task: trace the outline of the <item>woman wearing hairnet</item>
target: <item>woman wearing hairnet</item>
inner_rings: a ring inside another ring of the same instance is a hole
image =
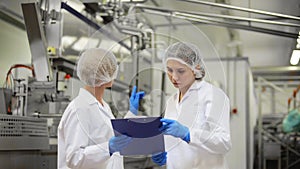
[[[202,59],[197,47],[188,43],[178,42],[168,47],[163,60],[169,78],[175,88],[178,88],[178,92],[172,95],[167,102],[165,114],[161,121],[163,125],[160,129],[165,134],[165,140],[166,152],[159,153],[152,156],[152,160],[157,164],[161,166],[166,164],[167,169],[226,169],[227,167],[224,155],[230,150],[231,146],[229,123],[229,100],[224,92],[208,83],[203,80],[205,73],[202,63]]]
[[[98,48],[94,48],[84,51],[79,59],[77,67],[77,74],[80,80],[85,84],[84,88],[81,88],[78,95],[67,107],[61,119],[58,129],[58,168],[61,169],[123,169],[123,159],[118,152],[130,142],[131,138],[125,135],[114,137],[110,119],[116,118],[113,115],[109,106],[102,98],[104,94],[105,88],[112,86],[113,82],[117,75],[118,69],[116,58],[111,52]],[[130,101],[130,109],[137,109],[139,99],[142,97],[140,93],[135,93],[137,88],[134,88]]]

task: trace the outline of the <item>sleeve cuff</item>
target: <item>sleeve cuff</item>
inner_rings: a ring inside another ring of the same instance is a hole
[[[188,132],[188,133],[183,139],[185,142],[190,143],[190,132]]]

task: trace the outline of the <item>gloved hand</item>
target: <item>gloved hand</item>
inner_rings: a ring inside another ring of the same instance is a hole
[[[162,166],[166,164],[167,156],[167,152],[160,152],[162,153],[154,154],[152,156],[152,161],[160,166]]]
[[[133,114],[137,115],[138,113],[139,104],[139,100],[143,98],[145,94],[145,93],[146,92],[142,91],[136,93],[137,88],[135,85],[132,90],[132,92],[130,98],[130,110]]]
[[[109,150],[110,154],[113,154],[114,152],[118,152],[120,151],[129,144],[132,140],[132,138],[125,135],[121,135],[119,136],[113,136],[109,141]]]
[[[164,118],[163,117],[160,121],[162,122],[162,125],[159,130],[163,132],[164,134],[168,135],[172,135],[172,136],[180,138],[187,142],[191,141],[190,140],[190,134],[189,129],[185,126],[184,126],[175,120],[168,119]]]

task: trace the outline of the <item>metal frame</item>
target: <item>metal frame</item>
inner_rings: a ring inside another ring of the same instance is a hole
[[[34,70],[37,81],[51,81],[53,80],[53,76],[48,57],[46,48],[47,44],[45,35],[42,23],[40,11],[38,7],[37,3],[26,3],[22,4],[22,9],[24,17],[25,26],[26,26],[28,40],[29,42],[32,59],[32,63],[34,67]]]
[[[270,139],[274,141],[287,149],[287,155],[289,151],[300,157],[300,152],[295,149],[291,147],[287,144],[283,142],[280,138],[276,137],[276,135],[273,135],[269,132],[267,130],[263,125],[262,116],[262,103],[261,105],[262,98],[262,94],[260,91],[258,96],[259,98],[259,105],[258,124],[258,153],[259,158],[258,159],[259,169],[261,169],[263,160],[262,154],[263,154],[262,148],[263,146],[263,136],[265,136]],[[284,92],[284,90],[283,90],[275,84],[267,80],[262,77],[258,76],[257,79],[258,83],[257,84],[259,90],[261,90],[263,86],[264,87],[271,87],[271,90],[272,88],[275,93],[275,91]],[[287,160],[286,167],[287,169],[300,162],[300,160],[295,161],[291,164],[289,164],[288,154],[287,156]],[[270,124],[273,125],[277,125],[274,123]],[[280,121],[279,121],[280,124],[282,122]],[[274,101],[273,98],[272,101]],[[276,122],[277,123],[279,122],[278,121]],[[280,163],[279,163],[280,165],[282,164]]]

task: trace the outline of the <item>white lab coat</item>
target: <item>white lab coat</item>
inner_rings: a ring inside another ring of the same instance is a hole
[[[110,119],[115,119],[108,104],[105,101],[103,106],[97,101],[95,97],[86,90],[81,88],[78,95],[67,107],[61,119],[58,129],[58,169],[67,169],[71,168],[78,169],[123,169],[123,157],[116,153],[115,152],[111,157],[109,153],[108,143],[109,139],[114,135]]]
[[[227,165],[224,157],[231,147],[229,120],[229,100],[225,93],[219,89],[204,81],[195,81],[183,97],[180,103],[178,103],[179,93],[178,92],[171,96],[168,100],[164,117],[177,120],[182,124],[188,127],[190,131],[190,144],[178,138],[172,137],[174,136],[165,135],[165,144],[167,153],[167,169],[226,169]]]

